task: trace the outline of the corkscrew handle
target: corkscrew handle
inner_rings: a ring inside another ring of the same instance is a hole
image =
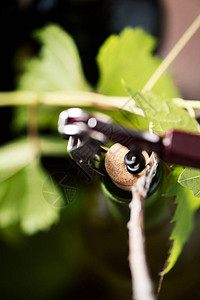
[[[129,128],[112,123],[108,123],[84,112],[78,108],[72,108],[61,113],[59,119],[58,131],[66,137],[73,136],[79,137],[86,141],[98,141],[98,144],[102,144],[106,141],[111,140],[116,143],[120,143],[128,148],[132,151],[140,151],[145,150],[149,152],[155,151],[163,161],[173,164],[179,164],[185,166],[200,168],[200,134],[193,134],[176,130],[171,130],[166,133],[164,137],[158,135],[147,131],[136,131]]]
[[[182,165],[191,167],[200,168],[200,135],[198,134],[193,134],[185,132],[174,130],[170,130],[172,131],[168,131],[162,141],[163,147],[162,153],[160,153],[160,158],[164,160],[165,162],[170,163]]]

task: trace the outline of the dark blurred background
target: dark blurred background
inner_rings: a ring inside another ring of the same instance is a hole
[[[84,70],[87,77],[91,83],[95,83],[98,76],[95,63],[95,58],[98,48],[111,33],[119,33],[125,26],[140,26],[152,34],[158,36],[160,32],[160,24],[161,12],[159,2],[152,0],[143,0],[137,1],[129,0],[125,1],[115,0],[61,0],[21,0],[9,1],[1,1],[0,7],[1,35],[1,90],[8,90],[14,88],[13,79],[13,59],[15,54],[18,49],[27,43],[30,43],[30,34],[33,29],[38,28],[49,22],[55,22],[59,24],[73,36],[78,46],[83,63]]]

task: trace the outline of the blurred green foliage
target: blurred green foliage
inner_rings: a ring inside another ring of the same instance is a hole
[[[126,92],[121,83],[122,78],[127,84],[129,86],[136,91],[141,91],[149,79],[162,61],[154,54],[157,42],[155,38],[140,29],[136,29],[126,28],[119,36],[113,35],[108,38],[100,49],[97,58],[97,62],[99,67],[100,75],[99,81],[97,85],[97,89],[99,92],[107,95],[126,96]],[[157,95],[164,95],[168,97],[175,97],[179,94],[172,80],[172,78],[167,74],[163,74],[152,89]]]
[[[177,204],[177,208],[172,221],[174,223],[174,227],[170,237],[171,240],[173,240],[172,248],[170,250],[170,254],[168,259],[168,263],[165,268],[163,272],[165,273],[169,272],[176,262],[178,258],[182,251],[184,245],[188,240],[194,226],[194,215],[197,210],[200,206],[200,200],[193,195],[192,191],[182,186],[178,183],[178,179],[180,175],[184,169],[183,167],[176,167],[169,177],[170,179],[170,184],[166,192],[166,196],[175,196],[175,203]]]

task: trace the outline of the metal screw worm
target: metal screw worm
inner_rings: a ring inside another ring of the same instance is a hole
[[[145,158],[142,153],[134,153],[130,151],[125,155],[124,159],[128,172],[130,172],[132,174],[137,174],[141,172],[145,168],[145,164],[146,164]]]

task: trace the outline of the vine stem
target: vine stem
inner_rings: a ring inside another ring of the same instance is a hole
[[[49,92],[40,92],[40,93],[28,91],[13,91],[11,92],[0,92],[0,106],[20,106],[27,105],[40,104],[50,106],[69,106],[74,105],[75,102],[77,106],[93,106],[91,105],[99,106],[103,105],[104,106],[112,108],[113,107],[121,107],[128,99],[128,97],[122,97],[106,96],[96,93],[92,92],[78,91],[71,91]]]
[[[65,106],[72,107],[76,106],[81,107],[93,107],[105,109],[123,109],[140,115],[144,115],[141,109],[137,108],[133,99],[129,97],[107,96],[100,94],[92,92],[78,91],[71,91],[49,92],[39,92],[41,93],[26,91],[13,91],[11,92],[0,92],[0,106],[20,106],[37,105],[52,106],[63,107]],[[132,107],[125,105],[129,99],[131,99]]]
[[[99,94],[93,92],[75,91],[51,92],[42,92],[40,93],[28,91],[14,91],[10,92],[0,92],[0,106],[24,106],[40,104],[46,106],[74,106],[74,102],[78,106],[83,107],[92,106],[106,109],[119,108],[128,109],[124,105],[130,98],[126,97],[111,96],[107,96]],[[173,98],[172,100],[177,104],[182,107],[189,109],[200,109],[200,100],[184,100],[180,98]],[[135,112],[139,114],[139,112],[135,106]],[[135,101],[131,99],[134,107]]]
[[[33,104],[28,106],[28,136],[30,143],[33,155],[34,158],[38,156],[40,152],[40,146],[38,130],[37,109],[38,110],[37,104]]]
[[[200,109],[200,101],[184,100],[180,98],[173,98],[173,102],[179,106],[183,108],[187,109],[187,110],[191,117],[195,118],[195,110],[194,112],[195,107],[193,105],[194,105],[194,101],[195,102],[199,102],[198,104]],[[192,106],[191,104],[192,104],[193,104]]]
[[[151,90],[161,76],[168,68],[172,62],[178,55],[191,38],[196,32],[200,27],[200,13],[190,26],[178,41],[166,57],[150,78],[142,90],[142,93],[144,93]]]
[[[156,173],[156,170],[158,163],[156,156],[153,152],[151,158],[147,165],[144,174],[140,177],[132,188],[132,200],[129,206],[130,208],[130,219],[127,226],[129,230],[129,263],[132,277],[133,299],[138,300],[156,300],[153,290],[151,279],[149,275],[148,269],[145,256],[145,240],[143,230],[143,204],[150,186],[152,179]]]
[[[200,100],[184,100],[180,98],[173,98],[173,101],[177,104],[185,108],[190,107],[193,109],[200,109]]]

